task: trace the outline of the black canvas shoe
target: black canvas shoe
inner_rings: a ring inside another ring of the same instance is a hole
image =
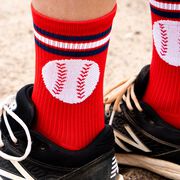
[[[7,180],[61,180],[59,179],[68,180],[107,180],[124,179],[118,175],[118,166],[114,154],[113,145],[114,147],[114,137],[113,132],[110,126],[106,126],[93,142],[83,149],[78,151],[72,151],[66,150],[54,144],[37,132],[32,129],[36,122],[35,113],[35,108],[31,100],[32,85],[28,85],[20,90],[17,94],[16,98],[12,97],[6,102],[2,104],[2,112],[0,138],[0,179]]]
[[[115,135],[117,159],[119,164],[134,166],[146,169],[161,175],[168,178],[173,179],[180,180],[180,130],[175,128],[168,124],[160,118],[156,112],[147,104],[142,101],[142,98],[146,89],[149,77],[149,66],[145,66],[142,70],[138,76],[134,78],[127,80],[123,81],[106,93],[105,97],[106,109],[106,122],[112,124],[114,131]],[[115,89],[116,93],[115,96],[111,95]],[[116,89],[120,88],[119,91]]]

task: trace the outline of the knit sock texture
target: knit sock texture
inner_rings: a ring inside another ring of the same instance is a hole
[[[150,77],[148,86],[143,100],[153,107],[160,116],[162,118],[168,123],[177,128],[180,128],[180,1],[172,0],[165,0],[167,1],[159,0],[150,0],[151,11],[152,15],[153,39],[153,51],[152,62],[150,68]]]
[[[37,121],[36,128],[39,132],[59,146],[71,150],[78,150],[88,145],[101,132],[105,125],[104,120],[103,93],[103,82],[106,59],[112,24],[116,11],[116,5],[113,10],[106,15],[97,19],[77,22],[65,21],[47,17],[38,12],[32,7],[32,11],[34,26],[36,57],[36,71],[35,80],[32,98],[37,110]]]

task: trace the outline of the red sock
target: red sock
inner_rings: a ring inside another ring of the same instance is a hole
[[[116,11],[116,7],[109,13],[101,18],[80,22],[63,21],[47,17],[39,13],[32,6],[32,11],[34,23],[36,50],[36,71],[34,87],[32,97],[33,100],[37,109],[37,130],[56,144],[67,149],[74,150],[78,150],[89,144],[100,132],[104,127],[103,87],[103,79],[108,46],[110,37],[110,33],[113,19]]]
[[[153,34],[153,41],[154,39],[153,48],[153,54],[151,66],[150,71],[150,78],[148,86],[146,93],[144,97],[144,101],[151,105],[163,119],[169,123],[177,128],[180,128],[180,4],[179,0],[165,0],[167,1],[159,0],[150,0],[152,14]]]

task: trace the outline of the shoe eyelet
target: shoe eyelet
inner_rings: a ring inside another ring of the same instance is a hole
[[[105,112],[105,115],[108,119],[110,117],[111,113],[109,112]]]
[[[41,144],[40,149],[41,151],[45,151],[46,149],[45,145],[43,144]]]
[[[148,122],[152,125],[155,125],[155,122],[151,120]]]
[[[40,148],[42,152],[43,151],[45,150],[45,147],[42,147]]]

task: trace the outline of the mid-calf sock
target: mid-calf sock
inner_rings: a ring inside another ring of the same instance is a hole
[[[51,18],[41,14],[32,7],[32,13],[33,17],[36,49],[36,71],[35,80],[32,98],[37,110],[37,120],[36,129],[49,139],[61,147],[71,150],[78,150],[88,145],[100,132],[104,127],[103,87],[103,81],[106,58],[110,37],[110,33],[114,16],[116,12],[116,5],[113,10],[106,15],[102,17],[92,20],[76,22],[66,21]]]
[[[180,0],[150,0],[151,10],[152,14],[153,36],[153,54],[152,61],[150,69],[150,77],[148,86],[144,97],[144,101],[151,105],[164,120],[177,128],[180,128]]]

